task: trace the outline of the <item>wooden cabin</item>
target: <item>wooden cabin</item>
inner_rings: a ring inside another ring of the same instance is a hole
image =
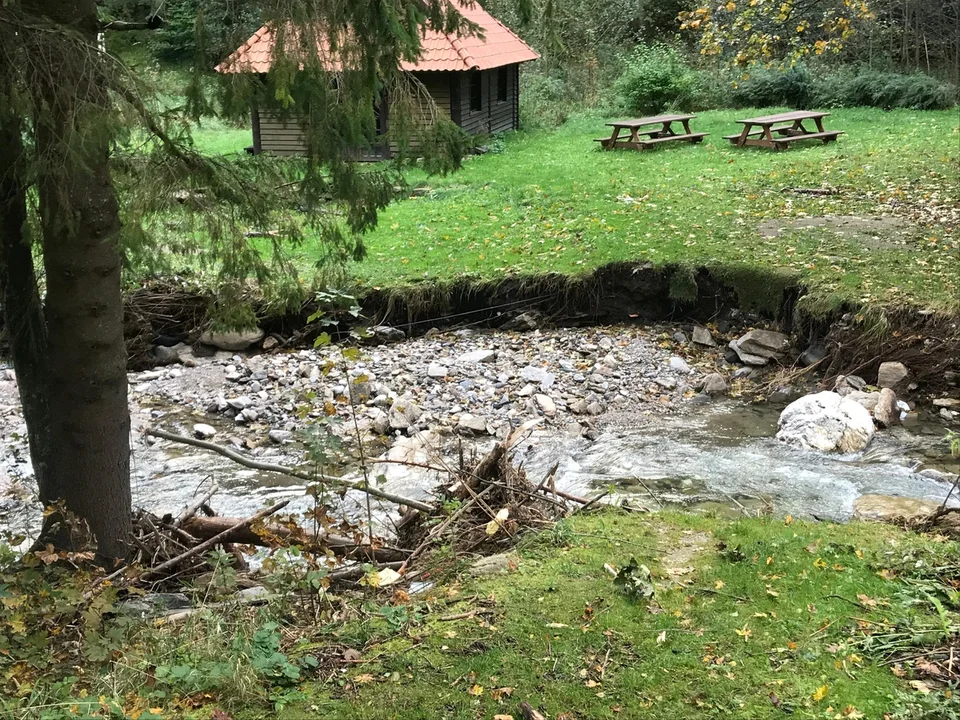
[[[468,8],[455,0],[451,0],[463,16],[480,27],[482,36],[458,36],[428,29],[423,36],[421,55],[415,63],[403,63],[402,69],[413,74],[430,94],[439,111],[470,135],[481,135],[518,129],[519,122],[519,64],[537,59],[539,55],[516,35],[477,4]],[[282,118],[274,110],[254,107],[252,117],[253,153],[269,152],[280,155],[300,154],[305,150],[301,128],[295,119]],[[272,63],[274,36],[270,26],[264,26],[215,69],[223,73],[246,72],[264,74],[269,71]],[[380,111],[378,133],[386,134],[389,122],[389,99]],[[381,159],[390,155],[390,148],[385,145],[363,155],[363,159]]]

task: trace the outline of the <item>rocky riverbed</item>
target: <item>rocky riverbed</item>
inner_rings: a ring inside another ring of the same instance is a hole
[[[253,353],[183,347],[163,348],[159,354],[166,365],[129,376],[134,430],[132,456],[134,502],[155,512],[175,512],[202,488],[216,481],[222,488],[216,503],[221,513],[250,513],[269,499],[305,496],[302,481],[240,467],[206,451],[145,437],[141,431],[150,425],[240,448],[261,459],[300,465],[308,448],[311,462],[325,472],[355,473],[358,433],[367,455],[429,463],[454,461],[460,452],[480,451],[522,423],[539,418],[540,425],[517,455],[534,474],[559,463],[558,484],[584,491],[611,482],[629,493],[649,480],[669,502],[723,500],[744,484],[743,493],[790,496],[791,467],[817,465],[827,500],[816,505],[821,515],[845,517],[859,484],[930,499],[942,495],[942,478],[915,474],[921,460],[906,458],[909,447],[936,442],[943,429],[936,425],[924,441],[892,440],[888,468],[836,473],[816,455],[777,446],[768,411],[759,433],[742,429],[739,443],[713,438],[711,428],[753,411],[721,397],[749,390],[755,381],[769,382],[777,370],[758,354],[784,352],[780,338],[737,332],[725,339],[705,328],[661,325],[568,329],[535,329],[522,332],[462,330],[360,348],[359,353],[334,347]],[[0,461],[0,524],[24,531],[35,524],[34,490],[13,372],[3,371],[0,375],[0,429],[5,443]],[[436,473],[395,465],[378,465],[393,491],[423,497],[438,478]],[[779,468],[772,486],[766,462],[772,460]],[[784,387],[778,394],[784,401],[801,390]],[[847,489],[829,492],[831,474]],[[740,338],[732,355],[726,340]],[[740,458],[729,447],[748,449]],[[754,366],[741,364],[746,354]],[[810,497],[809,488],[795,496]]]

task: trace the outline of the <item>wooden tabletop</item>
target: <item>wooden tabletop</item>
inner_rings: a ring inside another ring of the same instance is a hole
[[[629,119],[614,121],[606,123],[607,126],[627,128],[636,128],[641,126],[688,120],[697,116],[693,115],[661,115],[634,119]]]
[[[826,112],[808,111],[793,111],[790,112],[735,121],[742,124],[759,124],[761,125],[779,122],[784,122],[816,118],[822,118],[827,116],[831,113]]]

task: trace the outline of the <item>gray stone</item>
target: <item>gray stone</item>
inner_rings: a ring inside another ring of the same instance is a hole
[[[258,328],[245,330],[216,332],[208,331],[201,335],[200,342],[206,345],[229,351],[241,351],[260,341],[264,336],[264,331]]]
[[[918,475],[935,480],[947,482],[953,480],[954,476],[943,471],[932,468],[927,468],[917,472]]]
[[[949,422],[955,421],[960,416],[960,412],[956,411],[946,408],[940,408],[939,412],[939,416],[943,419]]]
[[[909,371],[903,363],[897,362],[883,362],[879,368],[877,385],[882,388],[889,388],[895,390],[900,389],[908,379],[909,375]]]
[[[504,553],[480,558],[469,568],[469,574],[475,577],[486,577],[500,575],[515,571],[519,565],[519,557],[514,553]]]
[[[237,598],[244,604],[256,604],[263,603],[270,599],[273,595],[263,586],[258,585],[249,588],[245,588],[236,593]]]
[[[692,332],[692,340],[694,344],[710,347],[716,347],[716,343],[713,338],[711,333],[707,328],[700,326],[695,326]]]
[[[480,349],[462,354],[458,359],[458,362],[465,363],[486,363],[493,362],[496,358],[496,351],[488,349]]]
[[[574,414],[586,414],[588,411],[588,403],[583,399],[578,399],[569,405],[569,410]]]
[[[960,409],[960,399],[950,398],[937,398],[932,401],[933,406],[939,408]]]
[[[547,389],[553,386],[555,382],[555,376],[544,368],[530,365],[522,369],[519,376],[524,380],[528,382],[538,383],[542,389]]]
[[[469,413],[462,413],[459,418],[455,429],[460,433],[467,435],[479,435],[487,433],[487,425],[486,420],[482,417],[473,415]]]
[[[192,429],[194,435],[200,439],[208,439],[214,437],[217,432],[215,428],[208,424],[202,423],[196,423]]]
[[[180,362],[180,353],[179,346],[170,347],[161,345],[158,345],[153,348],[153,361],[158,365],[166,365],[175,364]]]
[[[369,415],[370,427],[373,432],[379,435],[386,435],[390,430],[390,422],[388,413],[378,407],[370,411]]]
[[[668,390],[674,390],[677,386],[677,382],[674,378],[668,377],[658,377],[654,378],[654,382],[658,385]]]
[[[269,431],[268,436],[271,441],[278,444],[286,444],[292,442],[294,438],[293,432],[279,429],[273,429]]]
[[[669,360],[669,364],[670,368],[676,371],[689,374],[692,370],[686,361],[682,358],[678,356],[672,356]]]
[[[532,384],[528,383],[517,393],[519,397],[529,397],[535,394],[537,388]]]
[[[540,324],[540,315],[534,311],[527,311],[504,323],[503,328],[507,330],[529,331],[537,329]]]
[[[428,366],[427,375],[432,378],[437,379],[443,379],[448,375],[449,369],[445,366],[439,363],[433,362]]]
[[[716,373],[711,373],[704,378],[703,387],[703,392],[711,396],[725,395],[728,391],[728,385],[723,375]]]
[[[770,360],[766,357],[752,354],[740,348],[739,344],[737,340],[731,340],[727,346],[733,351],[737,360],[747,365],[759,367],[767,365]]]
[[[751,330],[737,340],[738,354],[742,352],[750,355],[768,359],[773,359],[778,357],[790,347],[791,342],[789,337],[782,333],[766,330]]]
[[[419,420],[423,413],[422,409],[414,403],[407,400],[398,399],[391,408],[388,414],[389,425],[392,429],[403,430],[408,429]]]
[[[924,520],[937,511],[941,504],[931,501],[902,497],[874,494],[860,495],[853,501],[854,519],[866,521],[895,523],[908,522],[915,522]]]
[[[594,401],[589,404],[587,408],[587,413],[593,416],[598,416],[604,412],[604,407],[599,401]]]
[[[117,606],[121,615],[144,618],[161,616],[173,611],[181,611],[191,608],[191,600],[184,593],[150,593],[141,597],[122,601]]]
[[[279,346],[279,341],[276,337],[272,336],[267,336],[263,341],[261,346],[264,351],[268,352],[274,349]]]
[[[232,398],[226,400],[227,404],[231,407],[237,410],[243,410],[250,406],[252,401],[248,396],[241,396],[240,397]]]
[[[888,428],[899,423],[900,412],[896,395],[893,390],[884,387],[878,394],[878,401],[874,409],[873,414],[875,420],[882,428]]]
[[[823,361],[828,355],[828,351],[826,347],[823,343],[815,342],[808,346],[800,356],[799,361],[803,367],[808,367]]]
[[[777,439],[795,445],[824,452],[838,451],[845,453],[857,452],[867,447],[875,432],[873,420],[869,413],[862,405],[842,397],[836,393],[827,391],[808,395],[793,402],[785,408],[779,419]]]
[[[406,338],[406,333],[400,329],[383,325],[378,325],[369,328],[368,330],[372,339],[381,342],[396,342]]]
[[[677,331],[672,335],[672,339],[677,343],[682,345],[688,343],[687,336],[681,331]]]
[[[557,410],[555,403],[549,396],[542,394],[538,394],[534,396],[534,401],[546,417],[547,416],[552,416],[556,414]]]
[[[880,393],[876,392],[867,392],[851,390],[845,384],[842,389],[838,388],[834,391],[848,399],[861,405],[865,408],[872,414],[875,409],[880,398]]]

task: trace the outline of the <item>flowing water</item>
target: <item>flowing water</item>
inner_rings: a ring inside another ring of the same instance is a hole
[[[856,496],[873,493],[942,501],[951,484],[919,473],[924,466],[954,472],[943,443],[943,426],[933,420],[878,433],[867,452],[855,455],[828,455],[788,447],[774,439],[780,407],[768,406],[731,403],[699,407],[683,415],[629,418],[592,441],[567,436],[562,430],[539,430],[517,447],[515,458],[537,482],[557,463],[556,488],[590,497],[607,488],[612,500],[626,499],[654,510],[659,504],[717,510],[770,507],[777,513],[837,520],[849,519]],[[222,515],[246,515],[280,498],[291,498],[291,511],[304,510],[311,504],[302,481],[274,474],[241,468],[230,460],[200,449],[164,443],[149,444],[136,435],[132,459],[134,504],[159,514],[175,513],[214,482],[221,487],[213,504]],[[441,478],[439,473],[392,463],[382,466],[389,491],[423,499]],[[450,458],[458,441],[425,433],[417,438],[399,440],[389,454],[394,459],[437,464],[437,449]],[[23,532],[35,528],[38,518],[32,503],[20,503],[0,513],[0,528]],[[134,415],[134,428],[161,417],[168,424],[180,422],[185,431],[195,420],[174,407],[142,410]],[[260,459],[295,465],[298,449],[270,447]],[[365,513],[361,498],[349,493],[340,503],[340,510],[353,515]],[[477,444],[475,452],[483,452],[493,441]]]

